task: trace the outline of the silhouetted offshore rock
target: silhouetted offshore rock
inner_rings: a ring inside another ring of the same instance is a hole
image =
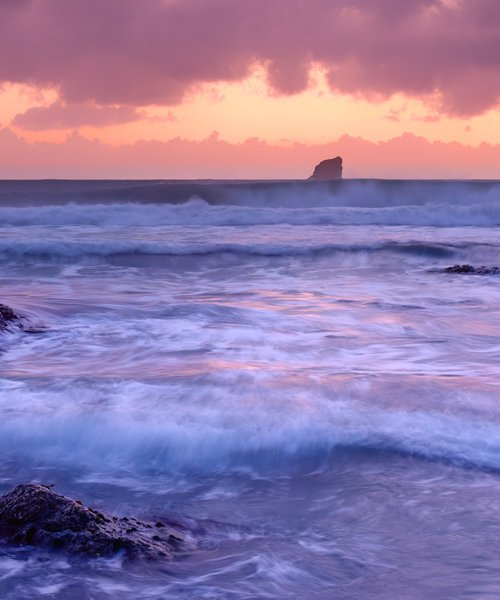
[[[474,267],[469,264],[458,264],[445,268],[444,271],[448,273],[475,274],[483,275],[496,274],[500,274],[500,267],[485,267],[487,266]]]
[[[128,557],[155,560],[171,559],[175,549],[183,540],[182,534],[160,522],[153,524],[144,523],[133,518],[110,517],[85,506],[79,501],[57,494],[48,486],[36,484],[20,484],[0,498],[0,537],[12,544],[42,546],[88,556],[108,556],[120,550],[124,550]]]
[[[338,180],[342,179],[342,170],[343,172],[342,158],[338,156],[336,158],[328,159],[321,161],[315,168],[313,174],[309,179],[320,180]]]

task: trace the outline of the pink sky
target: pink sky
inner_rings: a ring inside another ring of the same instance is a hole
[[[319,159],[342,153],[347,177],[461,177],[500,178],[500,2],[493,0],[122,0],[0,0],[0,177],[305,177]]]

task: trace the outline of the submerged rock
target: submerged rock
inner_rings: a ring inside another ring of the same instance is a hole
[[[318,180],[338,180],[342,179],[342,172],[343,170],[342,159],[339,155],[336,158],[328,159],[322,161],[316,166],[312,175],[309,179]]]
[[[41,546],[87,556],[108,556],[120,550],[125,551],[127,557],[154,560],[172,559],[175,548],[183,541],[183,535],[176,530],[162,523],[151,524],[127,517],[120,518],[107,516],[84,505],[80,502],[56,493],[48,486],[36,484],[20,484],[0,498],[0,537],[12,544]]]
[[[496,274],[500,274],[500,267],[487,267],[485,266],[475,267],[469,264],[458,264],[445,268],[444,271],[448,273],[475,274],[483,275]]]

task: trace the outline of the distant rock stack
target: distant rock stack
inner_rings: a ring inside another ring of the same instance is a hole
[[[322,161],[316,166],[312,175],[309,179],[314,180],[341,180],[342,178],[343,165],[342,164],[342,159],[339,155],[336,158],[328,159]]]

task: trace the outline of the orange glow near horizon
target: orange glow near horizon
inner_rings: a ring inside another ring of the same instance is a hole
[[[136,107],[137,120],[112,125],[68,127],[64,129],[31,130],[16,125],[15,117],[35,107],[65,106],[54,89],[40,89],[18,85],[4,85],[0,92],[0,125],[10,129],[17,138],[31,144],[47,141],[54,149],[66,147],[73,160],[71,170],[63,152],[63,165],[56,160],[41,167],[39,159],[26,159],[21,149],[17,165],[11,160],[10,170],[0,171],[0,177],[17,177],[19,173],[35,177],[122,177],[124,172],[132,177],[215,178],[292,178],[305,176],[314,162],[325,157],[325,152],[346,153],[345,177],[416,177],[422,168],[422,177],[441,178],[500,178],[498,134],[499,110],[491,110],[479,116],[462,118],[438,114],[436,98],[410,98],[398,93],[385,101],[335,94],[329,89],[322,71],[313,72],[309,89],[296,95],[278,96],[271,92],[263,69],[257,69],[250,77],[238,83],[200,84],[177,105]],[[149,164],[120,166],[122,151],[142,142],[165,144],[168,148],[148,149]],[[99,145],[100,161],[98,168],[93,163],[94,153],[83,140]],[[237,168],[232,162],[231,148],[225,142],[236,148],[240,157]],[[434,141],[449,144],[445,152],[431,146]],[[421,141],[405,142],[407,133]],[[262,143],[267,145],[268,159],[262,153]],[[354,141],[339,144],[345,135]],[[108,172],[100,167],[106,164],[113,165]],[[384,144],[383,152],[372,144]],[[476,153],[471,159],[466,148]],[[199,146],[188,148],[190,142]]]
[[[71,131],[77,130],[85,137],[116,146],[142,140],[166,141],[177,137],[194,141],[206,139],[216,130],[221,138],[231,143],[240,143],[250,138],[258,138],[273,144],[305,143],[310,144],[328,143],[346,134],[373,142],[384,141],[405,133],[425,137],[428,141],[458,142],[475,147],[484,142],[494,144],[498,143],[499,110],[491,110],[484,114],[466,119],[439,114],[433,107],[432,98],[410,98],[400,94],[379,101],[331,93],[320,70],[312,73],[312,85],[304,92],[289,96],[279,96],[271,94],[262,69],[257,69],[252,76],[238,83],[201,84],[177,106],[148,106],[137,109],[142,117],[134,122],[96,127],[86,125],[71,128],[33,131],[12,124],[14,117],[35,106],[46,107],[58,99],[57,91],[49,89],[38,89],[17,85],[6,85],[0,91],[0,123],[11,128],[17,135],[30,142],[41,141],[62,143]]]

